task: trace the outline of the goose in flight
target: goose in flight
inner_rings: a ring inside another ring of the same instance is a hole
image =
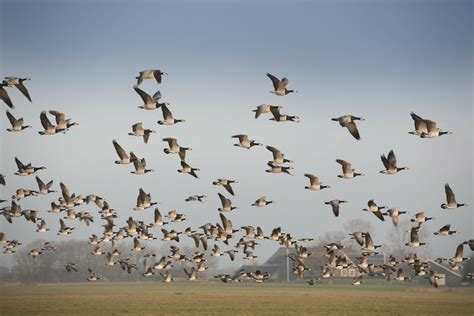
[[[58,133],[59,131],[56,126],[52,124],[47,116],[47,112],[46,111],[42,111],[40,115],[40,120],[44,130],[37,132],[41,135],[53,135]]]
[[[242,148],[249,149],[253,147],[254,146],[263,146],[263,144],[259,143],[258,143],[254,140],[249,140],[248,135],[244,134],[240,134],[230,137],[233,138],[238,138],[239,140],[239,144],[234,144],[234,146],[240,147]]]
[[[194,267],[192,267],[190,272],[189,273],[185,267],[184,270],[184,271],[187,276],[188,276],[188,280],[190,281],[194,281],[194,280],[198,279],[197,272],[196,268]]]
[[[49,111],[49,113],[55,117],[56,124],[56,131],[65,133],[70,130],[68,129],[71,127],[79,124],[75,122],[71,122],[71,119],[67,119],[65,118],[65,114],[61,112],[53,110]]]
[[[449,185],[449,184],[446,183],[445,186],[445,190],[447,203],[443,203],[441,204],[441,208],[446,209],[455,209],[462,206],[468,206],[467,204],[463,204],[457,203],[454,192],[452,190]]]
[[[287,78],[282,78],[281,80],[269,73],[266,73],[267,77],[271,80],[274,88],[274,89],[275,90],[270,92],[278,96],[284,96],[290,93],[293,93],[298,91],[292,90],[288,90],[287,87],[289,82]]]
[[[422,246],[427,244],[419,241],[418,228],[419,227],[412,227],[410,231],[410,242],[408,242],[404,245],[416,248]]]
[[[403,281],[411,279],[410,277],[406,277],[403,270],[401,269],[403,268],[399,268],[397,271],[396,277],[394,279],[398,281]]]
[[[324,203],[327,205],[330,205],[335,216],[338,217],[339,215],[340,204],[344,203],[348,203],[347,201],[335,199],[336,200],[332,200]]]
[[[138,76],[136,77],[137,81],[137,86],[141,84],[143,81],[144,80],[149,79],[153,79],[153,78],[158,82],[156,83],[161,84],[163,75],[168,75],[167,73],[160,70],[152,69],[148,70],[140,71]]]
[[[0,185],[6,186],[4,185],[6,185],[6,181],[5,179],[6,177],[2,174],[0,174]]]
[[[252,206],[262,207],[272,203],[276,203],[273,201],[267,201],[265,198],[265,196],[262,196],[253,203]]]
[[[124,149],[118,144],[116,140],[113,140],[113,144],[118,156],[119,156],[120,160],[115,161],[115,164],[119,164],[126,165],[132,163],[134,160],[134,158],[130,157]]]
[[[89,268],[88,269],[89,275],[87,279],[89,281],[94,282],[99,280],[102,279],[102,278],[98,276]]]
[[[378,248],[383,246],[381,245],[375,245],[373,241],[369,232],[366,232],[364,238],[365,236],[365,247],[362,248],[369,251],[374,251]]]
[[[426,217],[424,213],[425,212],[420,212],[414,215],[416,216],[409,221],[414,222],[420,223],[418,224],[425,223],[427,221],[435,219],[432,217]]]
[[[449,258],[450,262],[456,263],[460,263],[466,260],[468,260],[471,258],[467,257],[463,257],[463,255],[464,243],[462,243],[457,246],[454,257],[450,259]]]
[[[447,134],[453,134],[449,131],[443,131],[437,127],[437,123],[431,120],[424,119],[417,115],[412,111],[410,114],[414,122],[415,130],[408,133],[418,136],[422,138],[433,138],[441,136]]]
[[[4,82],[0,83],[0,97],[5,103],[8,107],[12,109],[15,107],[12,102],[5,87],[6,87],[10,86],[5,82],[7,81],[2,81]]]
[[[182,169],[180,169],[176,170],[180,173],[190,174],[192,176],[196,178],[199,178],[197,174],[196,175],[196,171],[200,171],[200,169],[198,168],[194,168],[192,167],[187,163],[183,160],[181,160],[181,163]]]
[[[358,129],[355,122],[357,120],[364,121],[365,119],[363,118],[350,115],[345,115],[337,118],[332,118],[332,121],[338,121],[341,127],[346,127],[353,137],[360,141],[360,135]]]
[[[72,234],[72,230],[74,230],[74,228],[73,227],[69,227],[64,223],[63,219],[60,219],[60,228],[57,234],[57,235],[64,236],[71,234]]]
[[[64,266],[67,272],[69,272],[73,271],[78,272],[77,264],[72,262],[67,262],[69,263],[64,264]]]
[[[351,163],[341,159],[336,159],[336,162],[342,166],[343,175],[338,175],[339,178],[347,179],[351,179],[356,177],[358,176],[362,176],[366,175],[363,173],[359,173],[355,172],[355,169],[353,169]]]
[[[390,216],[390,217],[392,220],[393,225],[397,228],[398,224],[399,215],[408,213],[405,211],[401,211],[396,208],[390,208],[392,209],[388,209],[387,212],[381,213],[386,216]]]
[[[181,160],[185,160],[186,155],[186,151],[191,150],[192,150],[192,148],[182,147],[178,144],[177,139],[173,138],[163,138],[162,140],[168,143],[169,148],[165,148],[163,151],[167,154],[179,154],[179,156]]]
[[[132,152],[131,155],[133,160],[133,164],[135,169],[135,171],[131,171],[132,174],[140,175],[145,174],[149,172],[154,172],[154,170],[152,169],[146,169],[146,162],[145,158],[140,159],[136,157]]]
[[[254,111],[253,109],[252,112],[255,112],[255,119],[256,119],[262,114],[266,113],[270,113],[271,112],[270,109],[272,106],[272,105],[263,104],[258,106],[257,107]],[[283,108],[280,106],[274,106],[276,107],[280,110]]]
[[[5,78],[4,82],[9,86],[14,86],[31,102],[32,102],[31,98],[27,89],[23,83],[24,81],[28,81],[32,79],[31,78],[27,78],[9,77],[5,77]]]
[[[268,173],[285,173],[293,176],[293,174],[289,171],[292,169],[294,169],[290,166],[286,167],[287,166],[282,166],[274,164],[271,160],[267,164],[271,169],[264,170]]]
[[[137,203],[136,208],[133,209],[136,210],[144,210],[153,206],[154,205],[155,205],[159,202],[152,202],[151,194],[147,193],[141,188],[139,190],[139,194],[137,198]]]
[[[15,174],[15,175],[22,176],[27,176],[33,174],[35,174],[37,171],[46,169],[47,168],[43,166],[39,167],[35,167],[30,164],[32,163],[27,163],[29,164],[25,165],[16,157],[15,156],[15,161],[18,168],[18,170]]]
[[[380,207],[375,203],[373,199],[372,199],[368,201],[368,208],[364,208],[363,211],[367,211],[372,213],[378,218],[382,221],[384,221],[384,218],[382,213],[381,210],[386,208],[386,206],[380,206]]]
[[[293,163],[293,161],[285,158],[285,153],[284,155],[281,151],[274,147],[270,146],[266,146],[266,149],[272,152],[273,158],[272,163],[275,164]]]
[[[310,186],[305,186],[305,189],[313,190],[318,191],[323,189],[330,188],[330,186],[326,185],[322,185],[322,182],[319,182],[319,178],[316,176],[311,174],[307,174],[307,173],[303,175],[308,178],[310,181]]]
[[[139,106],[138,107],[138,108],[148,110],[153,110],[157,109],[162,106],[168,104],[166,103],[159,103],[160,98],[161,100],[161,95],[160,91],[157,91],[152,97],[147,93],[136,86],[134,86],[134,89],[137,93],[142,99],[144,103],[143,105]]]
[[[141,122],[133,124],[132,128],[132,132],[128,134],[128,135],[140,137],[143,137],[143,139],[145,143],[145,145],[148,141],[151,133],[156,133],[156,131],[149,129],[144,129],[142,123],[143,122]]]
[[[270,106],[270,112],[271,112],[273,116],[274,117],[269,119],[278,122],[284,122],[289,121],[299,123],[299,117],[297,116],[293,116],[285,114],[281,114],[280,112],[280,108],[275,106]]]
[[[385,154],[381,155],[381,159],[384,165],[385,169],[385,170],[380,171],[379,173],[392,175],[397,173],[402,170],[407,170],[410,168],[406,167],[397,167],[397,160],[393,150],[391,150],[386,158]]]
[[[32,126],[30,125],[23,125],[24,121],[24,119],[22,118],[16,119],[7,109],[6,111],[6,115],[10,122],[12,127],[10,128],[5,129],[10,132],[19,132],[23,130],[28,128],[32,128]]]
[[[198,201],[202,203],[204,203],[203,199],[208,197],[205,195],[192,195],[185,199],[186,202]]]
[[[238,207],[236,207],[232,206],[232,204],[231,200],[227,198],[223,195],[220,193],[218,193],[222,206],[221,208],[218,208],[218,211],[221,212],[229,212],[235,209],[238,209]]]
[[[166,104],[163,104],[161,107],[163,116],[163,120],[159,120],[157,123],[160,125],[174,125],[177,123],[181,122],[185,122],[185,120],[183,119],[175,119],[173,116],[171,112],[168,108]]]
[[[238,181],[225,179],[223,178],[221,178],[216,181],[213,182],[213,185],[222,186],[232,195],[234,196],[235,195],[233,189],[231,185],[233,183],[238,183]]]
[[[457,231],[452,231],[451,232],[450,227],[452,225],[448,224],[442,227],[437,231],[432,234],[442,236],[448,236],[453,234],[460,233]]]

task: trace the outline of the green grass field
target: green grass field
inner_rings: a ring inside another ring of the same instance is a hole
[[[474,288],[453,288],[435,289],[391,282],[387,284],[379,280],[357,287],[347,285],[346,279],[344,283],[336,282],[332,285],[322,284],[311,286],[302,283],[296,284],[272,283],[258,284],[252,283],[226,284],[214,282],[177,282],[166,284],[161,282],[127,283],[95,283],[81,284],[0,286],[0,315],[9,315],[184,315],[287,315],[291,314],[306,315],[468,315],[474,315]]]

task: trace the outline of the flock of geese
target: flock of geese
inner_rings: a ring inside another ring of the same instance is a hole
[[[235,228],[225,214],[239,209],[232,202],[236,180],[221,178],[211,184],[226,190],[217,193],[222,205],[217,209],[221,221],[214,224],[209,222],[195,228],[189,227],[182,231],[175,231],[172,224],[185,221],[187,217],[174,209],[163,215],[150,195],[140,187],[134,211],[142,212],[154,207],[152,222],[139,221],[129,216],[124,226],[116,225],[117,213],[104,198],[94,194],[83,195],[72,193],[64,183],[60,183],[61,196],[51,203],[50,213],[59,214],[57,236],[70,236],[76,228],[68,224],[78,220],[88,226],[95,220],[96,214],[75,210],[83,204],[97,205],[97,213],[105,222],[103,232],[92,235],[89,239],[92,256],[105,256],[104,264],[111,267],[118,266],[129,273],[138,269],[145,278],[160,273],[164,282],[170,282],[174,279],[172,274],[173,262],[188,262],[190,267],[183,269],[190,281],[198,279],[199,273],[206,270],[207,257],[228,257],[232,262],[240,252],[244,260],[256,259],[255,249],[261,240],[270,240],[287,248],[294,247],[295,253],[288,256],[293,262],[293,272],[312,286],[321,278],[331,278],[334,274],[334,270],[352,267],[359,271],[359,276],[353,279],[352,285],[362,285],[364,276],[382,275],[389,280],[405,281],[409,279],[400,264],[404,263],[413,269],[415,275],[428,278],[431,284],[437,287],[438,274],[430,268],[429,263],[412,254],[398,260],[391,254],[388,262],[381,264],[369,264],[369,256],[376,254],[381,245],[375,244],[369,232],[354,232],[350,235],[362,249],[357,264],[349,260],[342,250],[343,246],[339,240],[325,245],[327,261],[319,273],[306,274],[312,269],[304,263],[311,254],[305,244],[314,240],[310,238],[294,239],[289,233],[276,226],[267,236],[261,228],[250,225]],[[47,168],[23,161],[15,157],[17,168],[16,176],[35,176],[38,190],[18,188],[8,204],[0,209],[5,221],[11,224],[21,217],[36,224],[36,232],[44,233],[50,230],[38,210],[23,210],[18,201],[27,197],[53,194],[53,180],[43,181],[37,173]],[[167,73],[160,70],[152,69],[139,72],[134,89],[144,103],[137,108],[151,111],[161,108],[163,119],[158,121],[158,125],[174,125],[186,121],[174,118],[167,102],[160,102],[161,94],[159,90],[152,96],[139,87],[143,81],[151,79],[160,84]],[[67,133],[72,126],[79,125],[58,111],[44,111],[39,115],[43,130],[37,132],[42,136]],[[146,158],[136,156],[133,151],[126,150],[114,139],[112,142],[118,157],[114,164],[123,165],[133,164],[132,174],[141,175],[155,171],[147,168]],[[186,159],[186,154],[191,148],[180,146],[176,138],[163,138],[169,147],[164,149],[166,155],[178,155],[181,168],[176,171],[198,178],[200,169],[192,167]],[[421,138],[433,138],[452,133],[438,128],[436,122],[421,117],[412,112],[415,130],[408,132]],[[272,154],[266,172],[291,174],[293,161],[286,158],[284,153],[273,146],[264,146]],[[0,97],[11,110],[14,106],[7,90],[14,86],[31,102],[28,90],[24,84],[29,78],[6,77],[0,86]],[[268,280],[271,276],[267,272],[258,270],[250,272],[241,270],[234,274],[220,274],[214,277],[226,283],[237,282],[247,279],[260,283]],[[378,205],[372,198],[363,211],[374,214],[380,221],[390,218],[395,226],[405,211]],[[255,109],[255,120],[268,113],[275,122],[299,122],[299,117],[282,113],[282,106],[262,104]],[[409,232],[409,241],[406,246],[415,249],[427,243],[420,241],[419,231],[424,223],[433,219],[420,212],[411,219],[414,225]],[[453,270],[459,270],[463,261],[468,259],[463,253],[466,244],[474,251],[474,240],[470,239],[458,245],[452,258],[437,258],[436,262],[447,262]],[[143,270],[131,259],[122,256],[115,243],[128,238],[133,240],[133,251],[143,253]],[[160,256],[146,251],[145,243],[159,238],[152,232],[156,229],[161,229],[162,241],[170,242],[170,254]],[[356,123],[365,119],[350,114],[331,119],[347,130],[356,140],[362,139]],[[383,166],[382,174],[393,175],[408,168],[398,166],[395,154],[392,149],[387,155],[380,156]],[[266,73],[273,85],[273,93],[278,96],[284,96],[298,91],[288,89],[289,80]],[[345,160],[336,159],[342,170],[338,178],[349,179],[365,175]],[[138,122],[134,124],[129,135],[143,138],[145,145],[155,131]],[[80,262],[63,262],[64,269],[72,273],[88,268],[88,282],[103,279],[88,267],[80,267]],[[262,145],[245,134],[232,135],[237,142],[234,146],[249,150]],[[17,118],[7,109],[6,114],[11,125],[7,132],[19,132],[32,127],[25,124],[23,118]],[[441,209],[454,209],[467,205],[458,202],[452,189],[445,184],[446,202],[441,204]],[[8,238],[4,233],[0,233],[0,241],[6,254],[13,254],[22,243],[17,240]],[[316,175],[306,173],[309,183],[304,189],[316,191],[331,188],[322,183]],[[40,249],[30,249],[29,254],[33,259],[47,252],[56,251],[55,245],[46,241]],[[183,253],[177,245],[183,237],[193,239],[196,250],[191,253]],[[335,217],[339,217],[341,205],[348,202],[344,200],[332,200],[324,203],[330,206]],[[447,224],[433,234],[440,236],[449,236],[457,233]],[[251,206],[264,207],[275,202],[261,196]],[[184,201],[205,203],[206,195],[195,195],[187,197]],[[6,176],[0,173],[0,184],[6,186]],[[230,244],[241,232],[242,235],[235,245]],[[48,117],[48,113],[56,119],[54,125]]]

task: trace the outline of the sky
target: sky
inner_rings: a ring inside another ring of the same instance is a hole
[[[381,204],[409,211],[411,216],[420,211],[437,219],[423,227],[431,233],[447,223],[462,233],[446,238],[431,236],[429,242],[433,256],[452,256],[458,243],[474,237],[472,206],[449,210],[439,208],[445,199],[444,184],[449,182],[459,202],[472,205],[473,179],[473,1],[134,1],[0,1],[1,24],[0,67],[2,76],[31,77],[26,85],[34,102],[30,103],[15,89],[8,90],[16,108],[11,112],[35,128],[19,133],[7,133],[8,121],[5,115],[0,120],[0,173],[7,175],[7,187],[0,187],[0,198],[7,199],[19,188],[36,189],[34,177],[16,177],[15,155],[26,163],[47,166],[37,174],[45,181],[54,180],[54,190],[63,182],[76,194],[94,193],[104,197],[119,214],[116,224],[122,226],[128,216],[141,220],[152,221],[153,209],[138,213],[133,211],[140,186],[159,202],[162,212],[174,209],[186,214],[189,220],[175,226],[176,230],[219,222],[217,192],[225,192],[211,183],[218,178],[238,179],[232,201],[239,209],[226,215],[238,227],[245,225],[261,226],[266,234],[278,225],[295,237],[316,237],[328,231],[342,230],[347,220],[360,217],[374,224],[374,241],[384,242],[393,225],[362,211],[370,198]],[[20,200],[23,209],[38,209],[52,230],[42,235],[34,232],[34,224],[17,218],[12,225],[0,218],[0,231],[25,243],[40,238],[57,240],[58,215],[45,212],[58,194]],[[187,121],[173,126],[158,126],[162,111],[140,111],[141,100],[132,88],[139,71],[153,68],[168,72],[161,85],[149,79],[140,86],[151,95],[158,89],[176,117]],[[244,133],[261,143],[279,148],[294,162],[294,176],[265,173],[271,154],[263,146],[247,150],[235,147],[231,135]],[[64,135],[40,136],[39,113],[44,110],[59,110],[80,124]],[[187,156],[188,164],[201,169],[200,180],[178,173],[179,158],[163,154],[165,136],[177,138],[180,144],[193,149]],[[111,143],[115,138],[125,149],[147,159],[147,166],[156,171],[139,177],[131,174],[132,167],[114,165],[117,156]],[[409,134],[413,127],[410,111],[437,122],[439,127],[454,133],[435,139],[421,139]],[[251,111],[263,103],[283,106],[283,112],[301,117],[300,124],[270,122],[268,114],[255,120]],[[362,139],[358,141],[331,119],[347,113],[367,119],[358,124]],[[379,156],[395,150],[399,165],[411,168],[393,176],[378,174],[383,167]],[[280,98],[268,92],[273,89],[266,72],[286,78],[297,92]],[[336,158],[347,160],[367,175],[349,181],[337,178],[341,171]],[[126,135],[137,121],[157,131],[146,146],[141,139]],[[76,229],[70,238],[82,239],[101,230],[101,220],[90,227],[74,221]],[[330,189],[314,192],[303,189],[308,182],[303,173],[315,173]],[[278,247],[275,243],[263,242],[255,252],[263,263]],[[350,201],[341,207],[341,215],[336,219],[325,202],[336,198]],[[263,209],[249,206],[262,195],[277,202]],[[204,194],[209,197],[204,204],[185,203],[184,199],[191,194]],[[94,206],[84,206],[77,209],[91,211],[98,217]],[[9,260],[3,253],[0,260]]]

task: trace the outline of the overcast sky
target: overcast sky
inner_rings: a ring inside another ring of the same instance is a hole
[[[7,133],[8,121],[5,115],[0,119],[1,172],[7,176],[7,187],[0,187],[0,198],[8,199],[19,188],[36,189],[35,176],[17,177],[14,157],[18,156],[23,162],[47,166],[37,174],[45,181],[53,180],[57,191],[62,180],[76,194],[94,193],[104,197],[121,216],[116,222],[121,227],[130,215],[139,220],[152,221],[153,209],[138,213],[133,211],[140,186],[162,204],[158,207],[165,212],[175,209],[186,214],[190,220],[174,225],[176,229],[219,222],[217,192],[225,192],[211,182],[220,177],[238,180],[232,202],[241,208],[225,215],[237,225],[261,226],[267,235],[277,225],[296,237],[315,237],[327,231],[340,230],[349,218],[363,218],[375,224],[374,239],[383,243],[392,226],[390,221],[382,223],[375,216],[361,211],[372,197],[380,204],[407,210],[413,215],[420,210],[437,219],[424,227],[431,233],[448,223],[462,233],[448,237],[429,237],[433,255],[453,256],[457,243],[474,237],[472,206],[443,211],[439,205],[445,201],[444,184],[449,183],[459,201],[472,205],[473,123],[473,16],[472,1],[251,1],[160,1],[67,1],[1,1],[1,76],[32,77],[26,84],[34,103],[30,103],[15,89],[8,90],[16,108],[11,112],[35,128],[19,133]],[[58,215],[45,213],[58,194],[20,200],[23,209],[38,209],[52,230],[43,235],[34,232],[34,224],[15,218],[13,226],[0,218],[1,231],[25,244],[37,238],[57,240]],[[159,68],[169,73],[160,86],[148,79],[141,87],[151,95],[158,89],[176,117],[187,121],[174,126],[158,126],[162,111],[147,111],[136,108],[143,103],[132,88],[139,70]],[[263,146],[247,150],[235,147],[231,135],[245,133],[259,142],[279,148],[294,162],[294,176],[265,173],[271,154]],[[39,112],[52,109],[61,111],[78,123],[66,135],[40,136]],[[163,154],[163,137],[176,137],[181,145],[194,148],[187,156],[188,164],[201,169],[199,180],[175,171],[180,167],[178,157]],[[147,159],[147,166],[156,171],[139,177],[131,174],[132,166],[115,166],[116,155],[111,140],[116,139],[125,149]],[[413,127],[410,111],[437,122],[439,127],[455,133],[435,139],[421,139],[409,134]],[[271,122],[267,114],[255,121],[251,110],[261,103],[282,105],[283,112],[301,117],[300,124]],[[358,124],[362,140],[358,141],[330,118],[350,113],[367,119]],[[383,167],[379,156],[395,150],[400,165],[411,169],[392,176],[378,174]],[[265,72],[290,79],[290,87],[300,91],[281,98],[268,92],[273,88]],[[127,136],[132,124],[140,121],[157,132],[145,146],[141,138]],[[342,172],[336,158],[348,160],[367,176],[349,180],[336,178]],[[77,228],[69,238],[84,239],[92,233],[100,233],[103,222],[98,220],[90,228],[79,222],[70,223]],[[303,190],[307,182],[304,173],[315,173],[330,189],[318,192]],[[337,219],[324,202],[335,198],[348,200]],[[274,242],[265,242],[256,252],[261,263],[278,247]],[[277,202],[263,209],[249,206],[262,195]],[[183,202],[191,194],[206,194],[208,198],[204,204]],[[93,205],[77,208],[92,211],[99,218]]]

